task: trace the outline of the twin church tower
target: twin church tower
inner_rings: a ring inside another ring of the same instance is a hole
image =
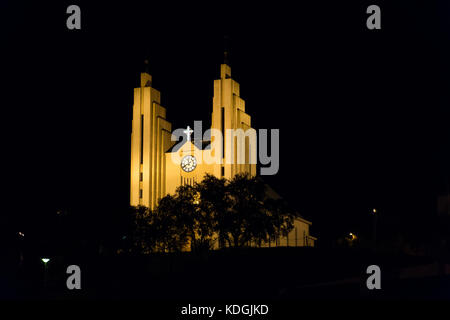
[[[240,85],[231,78],[231,69],[226,61],[220,67],[220,79],[214,81],[214,92],[211,128],[222,134],[223,144],[220,149],[212,147],[216,137],[211,135],[212,139],[206,141],[190,140],[191,131],[189,127],[185,130],[186,136],[183,144],[172,140],[172,125],[166,118],[166,109],[160,104],[161,98],[160,92],[152,87],[152,76],[146,72],[141,74],[140,88],[134,88],[134,97],[131,142],[131,162],[130,205],[135,206],[140,205],[154,209],[160,199],[168,194],[173,194],[178,186],[188,184],[192,185],[196,182],[200,182],[207,172],[217,177],[231,179],[235,174],[244,173],[256,175],[256,161],[250,161],[251,156],[250,140],[245,138],[244,143],[245,148],[237,148],[236,136],[227,136],[226,129],[246,131],[251,128],[251,118],[245,111],[245,102],[240,96]],[[222,160],[210,163],[201,159],[218,157]],[[236,161],[239,157],[245,161]],[[234,161],[225,161],[232,158]]]

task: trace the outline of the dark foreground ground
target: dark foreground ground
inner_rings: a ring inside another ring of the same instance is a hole
[[[429,299],[450,300],[450,279],[449,268],[443,263],[437,264],[432,259],[397,255],[373,254],[369,251],[351,250],[322,250],[315,248],[267,248],[265,249],[245,249],[238,251],[215,251],[202,256],[186,253],[170,255],[155,255],[136,257],[130,256],[92,257],[51,257],[46,276],[43,264],[38,257],[25,257],[22,266],[4,265],[0,278],[0,298],[10,300],[36,300],[48,299],[64,300],[131,299],[184,300],[182,301],[241,299],[281,301],[303,299],[356,299],[360,300],[385,299]],[[82,289],[69,291],[66,287],[66,267],[73,264],[80,266]],[[366,270],[368,266],[374,264],[381,267],[381,290],[368,290],[366,286],[367,275]]]

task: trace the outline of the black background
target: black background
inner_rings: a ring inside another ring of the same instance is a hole
[[[0,18],[2,138],[4,217],[16,230],[38,230],[47,227],[45,218],[60,208],[96,214],[98,207],[104,212],[117,212],[126,208],[129,200],[129,174],[131,119],[134,87],[138,86],[139,73],[144,70],[143,59],[149,58],[154,87],[162,92],[162,103],[174,128],[193,126],[193,120],[204,120],[204,127],[209,126],[212,107],[213,80],[218,78],[223,56],[223,36],[230,35],[232,77],[241,84],[241,93],[254,128],[280,129],[281,149],[279,174],[263,178],[306,217],[313,222],[313,232],[326,246],[333,237],[363,228],[372,207],[379,208],[386,237],[401,231],[421,240],[433,231],[428,219],[436,214],[436,195],[445,191],[449,173],[449,75],[450,5],[444,2],[422,1],[317,1],[253,3],[215,2],[211,4],[153,2],[50,2],[2,1]],[[382,30],[368,30],[366,9],[369,4],[379,4],[382,14]],[[71,3],[81,6],[81,30],[68,30],[66,9]]]

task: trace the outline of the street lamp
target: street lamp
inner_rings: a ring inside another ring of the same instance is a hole
[[[349,247],[353,247],[355,244],[355,242],[357,239],[358,238],[357,235],[351,232],[350,232],[345,238],[349,246]]]
[[[44,288],[46,288],[47,282],[47,263],[51,260],[48,258],[41,258],[41,260],[44,264]]]
[[[376,248],[376,244],[377,230],[377,226],[378,210],[375,208],[372,209],[373,223],[373,233],[372,237],[373,245],[373,249],[375,252]]]

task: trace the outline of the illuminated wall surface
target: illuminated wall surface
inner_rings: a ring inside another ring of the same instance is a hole
[[[165,120],[166,114],[166,109],[160,105],[160,92],[151,87],[152,78],[149,74],[141,73],[141,88],[134,88],[134,98],[131,143],[131,173],[130,204],[134,206],[141,205],[153,208],[159,199],[166,195],[166,182],[165,151],[169,149],[171,145],[171,124]]]
[[[171,141],[172,128],[171,123],[166,120],[166,109],[160,105],[160,92],[152,87],[152,76],[146,73],[141,73],[141,86],[134,89],[134,97],[131,142],[131,160],[130,205],[135,206],[141,205],[154,209],[160,199],[168,194],[173,194],[178,186],[187,184],[191,185],[202,180],[206,172],[219,178],[223,177],[229,179],[239,173],[248,173],[252,176],[256,175],[256,163],[250,163],[250,139],[246,138],[244,143],[245,147],[244,151],[238,148],[236,137],[229,137],[226,133],[227,129],[241,129],[245,131],[251,128],[251,118],[245,111],[245,102],[240,96],[240,85],[231,78],[231,68],[226,64],[221,64],[221,78],[214,81],[214,92],[211,128],[223,134],[223,147],[215,148],[217,142],[214,137],[208,142],[199,142],[187,141],[180,147],[174,148],[175,142]],[[310,222],[299,218],[295,223],[295,227],[287,237],[275,241],[269,246],[314,246],[314,238],[309,235]],[[212,158],[218,156],[224,161],[209,163],[200,159]],[[242,163],[238,162],[239,157],[246,160]]]

